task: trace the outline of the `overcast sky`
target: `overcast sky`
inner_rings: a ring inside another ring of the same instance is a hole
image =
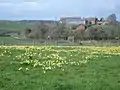
[[[120,20],[120,0],[0,0],[0,19],[5,20],[14,20],[33,19],[58,19],[59,17],[68,16],[74,16],[87,17],[91,16],[104,17],[108,16],[110,14],[115,13],[118,19]]]

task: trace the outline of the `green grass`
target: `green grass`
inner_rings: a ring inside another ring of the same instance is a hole
[[[60,45],[58,46],[65,46],[69,45],[72,46],[77,44],[67,42],[63,41],[65,42],[57,41],[58,42],[54,41],[46,41],[46,45],[44,41],[45,41],[45,40],[42,42],[38,41],[40,40],[35,40],[35,45],[38,45],[36,46],[41,45],[45,45],[54,46],[52,45],[56,46]],[[16,39],[12,37],[0,37],[0,44],[12,45],[10,44],[15,45],[18,44],[16,45],[20,44],[20,40]],[[24,45],[22,44],[27,45],[33,45],[33,40],[31,39],[21,39],[21,44]]]
[[[20,44],[20,39],[18,39],[11,37],[0,37],[0,44],[11,45],[11,44],[14,45],[20,45],[21,44],[30,45],[28,44],[33,45],[33,40],[31,39],[21,39],[21,43]],[[38,42],[38,40],[34,41],[37,42]]]
[[[14,47],[10,46],[6,47],[1,46],[0,49],[0,90],[120,90],[120,47],[78,47],[74,46],[73,48],[72,46],[66,47],[68,46],[58,47],[43,47],[45,46],[37,47],[33,47],[23,46],[19,47],[15,46]]]
[[[16,39],[11,37],[0,37],[0,44],[3,44],[1,43],[6,44],[18,44],[19,42],[20,41]]]
[[[13,31],[19,30],[23,30],[27,28],[34,28],[36,26],[34,24],[20,23],[12,22],[8,22],[0,21],[0,30]]]

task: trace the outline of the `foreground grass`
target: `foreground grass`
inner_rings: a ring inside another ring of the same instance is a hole
[[[0,49],[0,90],[120,90],[120,47],[106,47],[108,48],[102,47],[52,47],[27,47],[23,46],[19,47],[15,46],[14,47],[10,46],[6,47],[1,46]]]

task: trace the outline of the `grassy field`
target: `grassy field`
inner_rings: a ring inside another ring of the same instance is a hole
[[[20,23],[12,22],[8,22],[0,21],[0,30],[13,31],[19,30],[23,30],[27,28],[35,28],[35,25],[34,24]]]
[[[39,40],[35,39],[33,43],[33,39],[21,39],[21,42],[20,39],[18,39],[11,37],[0,37],[0,44],[3,45],[33,45],[35,41],[35,46],[42,45],[42,46],[45,45],[43,46],[47,45],[51,46],[49,45],[54,46],[52,45],[56,46],[60,45],[58,46],[67,46],[68,45],[72,46],[75,45],[79,45],[77,44],[68,42],[63,40],[64,41],[59,40],[59,41],[52,40],[54,41],[45,40]],[[44,42],[46,41],[46,43]]]
[[[73,46],[69,47],[65,46],[60,47],[60,46],[56,47],[50,46],[47,47],[43,46],[39,47],[17,46],[0,46],[0,90],[120,90],[120,47],[77,47]]]
[[[21,39],[21,43],[20,44],[20,39],[16,39],[12,37],[0,37],[0,44],[9,45],[18,45],[22,44],[29,45],[29,42],[32,46],[33,44],[33,40],[29,39]]]
[[[20,41],[16,39],[11,37],[0,37],[0,44],[3,44],[1,43],[6,44],[18,44],[19,42]]]

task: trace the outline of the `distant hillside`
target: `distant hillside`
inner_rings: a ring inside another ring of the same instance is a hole
[[[23,23],[15,22],[10,22],[4,21],[0,21],[0,30],[7,30],[11,31],[24,29],[29,27],[32,28],[36,25],[32,24]]]
[[[57,21],[49,20],[25,20],[17,21],[13,21],[1,20],[0,23],[0,30],[11,30],[9,31],[13,30],[11,31],[18,30],[19,30],[27,28],[35,28],[37,24],[38,25],[42,23],[47,24],[52,24],[57,23]]]
[[[49,24],[53,24],[58,22],[59,21],[49,20],[20,20],[22,21],[17,21],[15,22],[27,23],[40,23]]]

